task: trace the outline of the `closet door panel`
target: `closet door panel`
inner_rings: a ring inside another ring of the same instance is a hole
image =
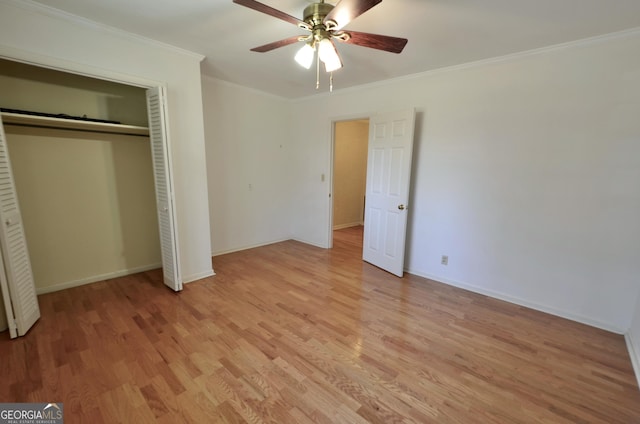
[[[10,161],[4,129],[0,117],[0,244],[4,266],[4,277],[1,282],[6,281],[15,319],[15,326],[12,322],[12,318],[8,317],[12,337],[15,337],[15,330],[19,336],[24,335],[39,318],[40,313],[25,236]]]
[[[168,145],[166,111],[166,99],[163,87],[158,87],[147,90],[147,105],[156,194],[158,218],[159,224],[164,284],[176,291],[182,290],[182,283],[178,263],[177,238],[172,179],[171,174],[170,157],[168,153]]]

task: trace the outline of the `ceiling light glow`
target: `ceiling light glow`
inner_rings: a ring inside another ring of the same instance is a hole
[[[297,53],[294,58],[297,63],[301,66],[309,70],[312,64],[315,54],[315,49],[309,44],[305,44]]]
[[[324,38],[319,43],[318,50],[319,58],[325,65],[326,72],[332,72],[343,67],[340,57],[334,44],[330,39]]]

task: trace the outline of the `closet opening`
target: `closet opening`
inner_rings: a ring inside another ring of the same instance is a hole
[[[10,116],[3,112],[4,130],[37,295],[152,269],[163,267],[163,262],[170,258],[169,269],[176,291],[181,288],[177,270],[177,257],[169,160],[164,115],[164,100],[161,89],[152,90],[8,60],[0,59],[0,107],[6,109],[114,121],[120,124],[90,123],[81,120],[43,121],[33,117]],[[151,139],[148,131],[148,92],[152,93],[149,103],[156,110]],[[170,226],[163,226],[163,211],[171,219]],[[167,236],[170,244],[169,255],[164,254]]]

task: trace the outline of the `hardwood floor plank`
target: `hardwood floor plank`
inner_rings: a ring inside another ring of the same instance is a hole
[[[140,389],[141,392],[146,401],[148,406],[154,414],[156,418],[160,417],[169,413],[169,408],[161,397],[158,392],[152,384],[148,384]]]
[[[411,275],[400,279],[361,261],[362,228],[355,227],[335,232],[334,249],[327,250],[289,241],[213,258],[218,275],[186,285],[183,291],[175,294],[163,286],[160,269],[39,296],[42,317],[26,337],[10,341],[6,332],[0,335],[0,402],[63,402],[66,422],[117,423],[443,423],[589,423],[624,424],[640,422],[640,393],[622,336]]]

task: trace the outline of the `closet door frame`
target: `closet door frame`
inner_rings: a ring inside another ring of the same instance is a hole
[[[85,65],[27,52],[3,46],[0,46],[0,58],[64,72],[122,84],[141,88],[146,90],[153,89],[160,87],[163,92],[167,93],[167,86],[166,82],[143,78]],[[172,165],[172,152],[170,148],[168,130],[167,126],[163,126],[163,139],[164,149],[167,155],[168,165],[167,171],[170,177],[173,173]],[[180,270],[180,251],[177,236],[173,238],[174,263],[168,265],[172,270]],[[172,208],[171,214],[174,218],[173,223],[174,230],[177,234],[177,223],[175,220],[175,203],[172,201],[169,207]],[[177,282],[180,284],[175,286],[182,289],[182,276],[178,271],[177,278]],[[156,177],[154,173],[154,184],[157,184]],[[159,235],[162,230],[159,223]],[[165,268],[164,262],[162,267]],[[166,102],[164,106],[166,110]]]

